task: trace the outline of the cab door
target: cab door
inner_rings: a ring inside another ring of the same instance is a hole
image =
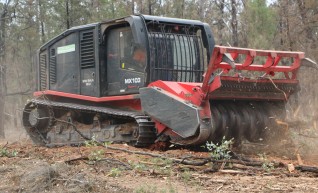
[[[106,35],[106,50],[107,82],[107,90],[108,95],[116,95],[133,94],[139,92],[139,88],[144,86],[145,80],[144,75],[146,64],[146,52],[142,47],[135,43],[131,29],[128,25],[124,27],[120,27],[109,30]]]

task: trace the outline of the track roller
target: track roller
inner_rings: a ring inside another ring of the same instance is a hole
[[[37,145],[45,145],[46,143],[46,135],[52,122],[52,112],[48,107],[37,105],[31,102],[25,106],[23,113],[23,117],[22,121],[23,125],[24,126],[32,141]]]

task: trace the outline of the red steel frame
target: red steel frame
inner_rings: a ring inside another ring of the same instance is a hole
[[[105,104],[106,105],[116,106],[119,107],[128,108],[137,111],[141,111],[140,99],[139,94],[135,94],[118,96],[98,97],[87,96],[78,94],[68,93],[50,90],[47,90],[43,91],[38,91],[33,93],[34,97],[49,96],[55,98],[53,99],[69,98],[81,100],[85,101],[89,101],[93,103],[98,103],[101,105]]]
[[[62,92],[50,90],[46,90],[44,91],[38,91],[33,93],[34,96],[38,97],[44,95],[49,95],[63,97],[78,99],[88,101],[101,103],[102,102],[121,101],[126,100],[139,99],[139,95],[137,94],[127,95],[117,96],[99,97],[95,97],[82,95],[69,93]]]
[[[261,50],[242,48],[231,47],[219,46],[215,46],[212,56],[209,63],[207,71],[205,75],[206,76],[203,82],[202,88],[203,92],[208,93],[209,87],[210,87],[209,82],[210,78],[214,72],[218,69],[222,69],[226,73],[232,69],[231,65],[222,61],[225,54],[229,53],[232,57],[234,61],[240,55],[245,55],[245,61],[242,63],[234,63],[235,69],[239,70],[260,71],[264,72],[269,75],[274,76],[276,72],[283,72],[286,79],[292,81],[286,81],[293,83],[297,76],[297,71],[301,65],[301,61],[305,56],[304,52],[295,52],[281,51],[265,50]],[[293,58],[293,64],[289,66],[280,66],[278,65],[282,58]],[[253,61],[256,56],[260,56],[267,57],[266,62],[262,64],[254,64]],[[289,73],[293,74],[290,78]]]

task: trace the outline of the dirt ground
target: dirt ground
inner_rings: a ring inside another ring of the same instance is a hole
[[[193,166],[174,163],[172,161],[154,157],[129,153],[98,146],[62,147],[50,148],[33,146],[28,140],[20,140],[19,142],[11,143],[1,142],[0,173],[0,192],[124,192],[165,192],[169,193],[180,192],[269,192],[318,192],[318,173],[304,172],[296,170],[289,171],[286,167],[282,166],[272,168],[268,166],[259,167],[233,168],[229,165],[217,172],[211,170],[211,163],[201,166]],[[203,157],[209,157],[209,152],[193,151],[185,149],[173,149],[163,152],[131,147],[124,144],[111,144],[110,147],[123,148],[132,151],[142,151],[147,153],[163,155],[170,158]],[[266,152],[266,160],[262,159],[265,164],[273,161],[297,166],[299,160],[295,157],[282,154],[278,156],[272,152]],[[245,149],[240,149],[241,153],[245,152],[244,156],[253,159],[260,159],[254,152],[259,151],[255,146],[253,155],[245,151],[253,147],[245,145]],[[311,158],[307,160],[303,158],[304,165],[318,166],[318,162]]]

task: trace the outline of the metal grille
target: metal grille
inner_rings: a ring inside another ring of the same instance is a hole
[[[50,83],[52,84],[56,83],[56,60],[55,49],[51,49],[50,62],[49,67],[50,69],[49,68],[50,77],[49,75],[50,79]]]
[[[81,68],[85,68],[94,67],[95,63],[94,50],[94,33],[91,29],[91,31],[86,31],[81,33],[80,48],[80,60]]]
[[[46,62],[46,54],[41,54],[40,57],[40,90],[45,90],[47,86],[47,75],[46,71],[47,67]]]
[[[149,32],[150,55],[150,59],[151,81],[160,80],[170,81],[187,82],[201,82],[203,78],[202,76],[204,69],[204,49],[202,43],[201,37],[194,33],[184,33],[180,34],[174,33],[166,33],[163,29],[159,32]]]

